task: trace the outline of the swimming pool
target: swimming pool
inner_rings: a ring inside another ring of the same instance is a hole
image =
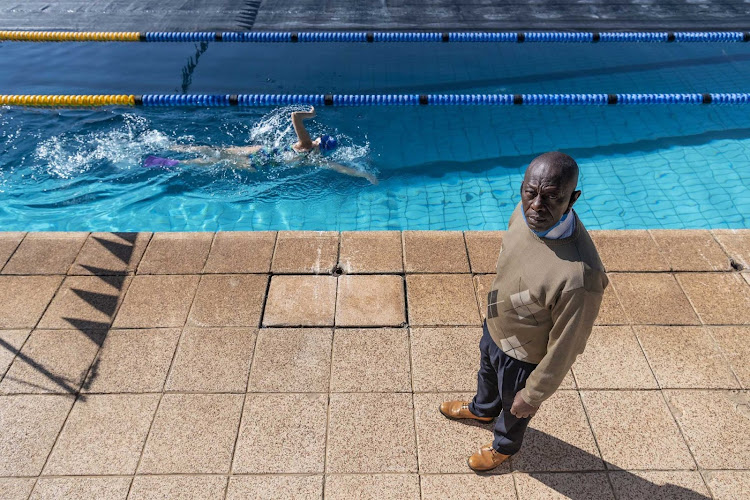
[[[344,143],[334,159],[378,175],[379,185],[312,167],[277,167],[251,172],[217,164],[206,167],[141,168],[144,156],[165,154],[171,143],[226,145],[288,143],[293,135],[286,118],[290,109],[124,108],[69,110],[0,108],[0,229],[5,230],[254,230],[503,229],[519,197],[520,176],[531,157],[557,148],[574,156],[581,166],[583,194],[576,208],[589,228],[614,229],[657,228],[750,228],[750,117],[747,106],[673,106],[616,107],[489,107],[485,106],[321,108],[311,128],[315,132],[335,131]],[[205,42],[181,44],[53,43],[0,43],[0,93],[360,93],[743,92],[750,73],[750,49],[741,44],[674,45],[634,44],[559,45],[541,44],[235,44]]]

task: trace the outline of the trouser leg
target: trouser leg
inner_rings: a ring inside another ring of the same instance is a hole
[[[525,418],[519,418],[512,415],[510,412],[516,393],[525,387],[526,381],[536,365],[522,362],[508,356],[498,348],[499,365],[497,382],[502,403],[502,410],[495,422],[493,448],[502,454],[511,455],[519,451],[531,417]]]
[[[469,409],[474,415],[482,417],[496,417],[501,413],[502,407],[502,402],[498,384],[498,380],[497,366],[493,363],[492,354],[492,347],[497,347],[491,337],[485,323],[483,329],[483,334],[480,343],[480,367],[477,374],[477,391],[475,396],[469,406]]]

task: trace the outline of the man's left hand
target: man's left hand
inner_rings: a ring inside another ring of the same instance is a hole
[[[537,412],[538,408],[533,406],[529,404],[521,397],[520,391],[516,393],[510,412],[510,413],[518,418],[527,418],[533,416]]]

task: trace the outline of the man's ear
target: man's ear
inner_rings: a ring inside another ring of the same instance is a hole
[[[567,211],[569,212],[572,208],[574,204],[580,196],[582,191],[578,190],[572,193],[571,196]]]

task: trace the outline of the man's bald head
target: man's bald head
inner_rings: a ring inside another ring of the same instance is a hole
[[[576,191],[579,172],[578,166],[574,159],[568,155],[558,152],[547,152],[533,159],[526,171],[521,189],[522,206],[527,223],[533,231],[544,231],[554,226],[571,208],[580,195],[580,191]]]
[[[529,175],[539,169],[544,170],[547,177],[556,179],[560,184],[566,186],[572,182],[571,193],[577,186],[579,172],[579,168],[575,160],[570,155],[555,151],[545,153],[534,158],[529,165],[526,171],[524,182],[529,176]]]

